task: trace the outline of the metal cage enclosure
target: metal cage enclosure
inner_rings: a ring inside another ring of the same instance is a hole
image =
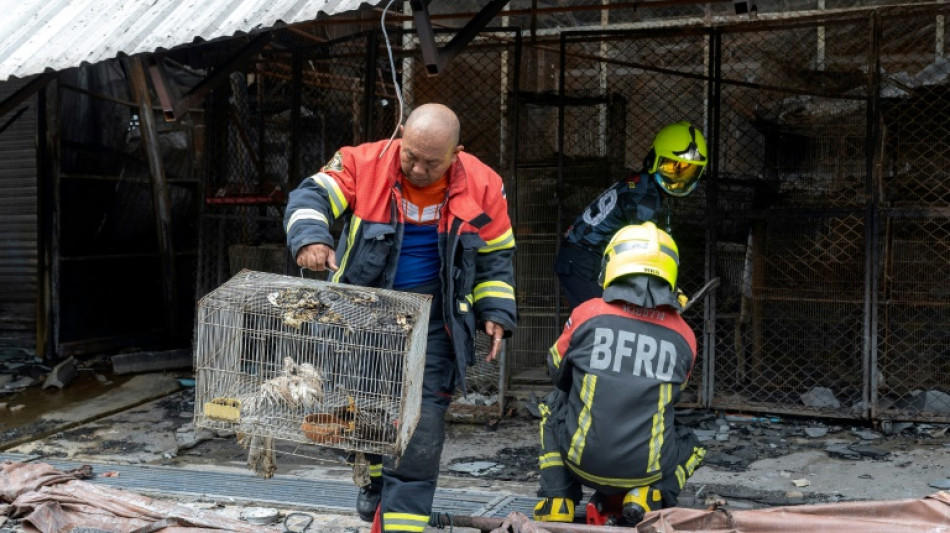
[[[230,428],[241,434],[357,452],[378,453],[400,456],[418,422],[431,296],[404,292],[367,288],[247,270],[243,270],[198,301],[195,343],[196,393],[195,426],[213,429]]]

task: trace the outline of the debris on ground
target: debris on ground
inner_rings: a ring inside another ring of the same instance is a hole
[[[42,387],[44,389],[55,387],[61,390],[75,378],[77,373],[76,361],[74,357],[70,356],[55,366],[46,377]]]

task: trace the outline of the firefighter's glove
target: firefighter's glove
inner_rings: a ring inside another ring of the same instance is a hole
[[[689,299],[688,295],[683,292],[679,287],[675,290],[677,291],[676,298],[679,305],[680,310],[683,310],[687,308],[687,304],[689,303]]]

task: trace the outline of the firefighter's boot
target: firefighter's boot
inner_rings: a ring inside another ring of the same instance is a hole
[[[357,513],[362,520],[366,522],[372,522],[377,511],[381,498],[381,479],[375,478],[371,483],[360,488],[357,498],[356,507]]]
[[[659,491],[650,487],[639,487],[634,488],[627,492],[623,499],[623,503],[622,514],[625,521],[632,526],[637,524],[642,521],[646,513],[661,507],[661,503],[662,499]]]
[[[549,497],[543,499],[536,504],[534,511],[534,520],[541,522],[565,522],[570,523],[574,521],[574,511],[575,505],[574,501],[568,498],[556,497]]]

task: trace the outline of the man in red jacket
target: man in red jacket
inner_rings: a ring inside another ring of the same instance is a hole
[[[378,510],[383,532],[421,532],[429,521],[444,437],[444,416],[457,386],[464,386],[465,369],[474,363],[474,336],[480,328],[494,340],[487,360],[493,360],[516,325],[513,260],[515,245],[501,177],[477,158],[464,152],[459,142],[459,122],[455,113],[442,104],[425,104],[414,110],[405,121],[401,139],[341,148],[319,172],[303,181],[290,195],[284,219],[288,245],[299,266],[316,271],[333,270],[330,281],[432,295],[419,422],[397,466],[377,456],[370,457],[370,484],[362,487],[356,504],[360,517],[370,522]],[[339,217],[345,222],[336,251],[330,229]]]
[[[590,299],[575,308],[556,343],[549,349],[548,368],[557,389],[542,406],[539,501],[533,514],[537,521],[573,522],[575,506],[582,496],[582,485],[595,489],[595,499],[622,499],[622,518],[631,526],[641,521],[645,512],[675,505],[685,483],[706,454],[691,430],[674,424],[674,407],[696,359],[696,340],[694,334],[680,316],[676,287],[679,257],[675,241],[651,222],[621,228],[605,248],[601,278],[603,297]]]

